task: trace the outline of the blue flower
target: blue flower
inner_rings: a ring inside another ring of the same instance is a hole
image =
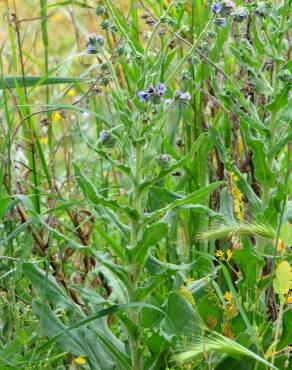
[[[167,89],[165,84],[161,83],[158,83],[156,90],[157,95],[159,96],[163,96],[165,94],[166,90]]]
[[[86,41],[86,53],[89,54],[97,54],[99,48],[104,46],[105,42],[105,40],[103,36],[98,36],[94,33],[89,35],[87,40]]]
[[[138,95],[140,99],[140,102],[145,102],[149,100],[149,96],[148,96],[147,92],[140,91],[139,90]]]
[[[141,91],[140,92],[139,90],[138,95],[140,99],[140,102],[146,102],[151,99],[154,103],[155,104],[159,103],[161,99],[160,98],[164,95],[166,91],[166,87],[165,84],[161,83],[158,83],[157,87],[155,89],[152,87],[148,87],[146,91],[147,92]]]
[[[185,92],[184,94],[181,90],[176,90],[175,93],[175,98],[185,101],[187,101],[191,100],[191,96],[189,92]]]
[[[219,14],[222,8],[222,5],[219,3],[213,3],[212,5],[212,9],[213,13],[218,14]]]
[[[101,141],[104,141],[108,135],[108,133],[104,130],[102,130],[101,132],[100,130],[99,137]]]
[[[226,27],[226,18],[217,18],[214,20],[214,24],[218,26],[225,27]]]
[[[103,146],[107,148],[113,148],[115,144],[116,139],[115,138],[112,134],[111,132],[105,130],[101,130],[99,134],[99,138]]]

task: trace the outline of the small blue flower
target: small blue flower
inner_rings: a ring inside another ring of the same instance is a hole
[[[149,100],[149,96],[148,96],[147,92],[140,91],[139,90],[138,95],[140,99],[140,102],[145,102]]]
[[[89,54],[97,54],[99,48],[104,46],[105,42],[105,40],[103,36],[98,36],[94,33],[89,35],[87,40],[86,43],[86,53]]]
[[[191,100],[191,96],[189,92],[185,92],[184,94],[181,90],[176,90],[175,93],[175,97],[179,99],[184,101],[188,101]]]
[[[115,144],[116,139],[115,138],[112,134],[111,132],[105,130],[101,130],[99,134],[99,138],[103,146],[107,148],[113,148]]]
[[[222,8],[222,5],[219,3],[213,3],[212,5],[212,9],[213,13],[218,14],[219,14]]]
[[[225,27],[226,27],[226,18],[217,18],[214,20],[214,24],[218,26]]]
[[[160,103],[161,97],[165,94],[166,90],[166,88],[165,84],[161,83],[158,83],[157,87],[155,89],[152,87],[148,87],[146,91],[147,92],[141,91],[140,92],[139,90],[138,95],[140,99],[140,102],[146,102],[151,99],[152,101],[153,99],[153,103],[156,104]]]
[[[108,133],[104,130],[102,130],[101,132],[100,130],[99,137],[101,141],[104,141],[108,135]]]
[[[167,89],[165,84],[163,83],[158,83],[156,90],[157,95],[159,96],[163,96],[165,93]]]

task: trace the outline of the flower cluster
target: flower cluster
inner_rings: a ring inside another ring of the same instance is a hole
[[[224,2],[217,3],[217,2],[212,4],[212,11],[216,16],[215,20],[214,21],[215,25],[222,26],[220,27],[225,27],[226,25],[226,19],[225,17],[230,15],[230,14],[235,8],[235,3],[232,1],[222,1]]]
[[[105,40],[103,36],[98,35],[98,36],[94,33],[89,35],[87,40],[86,41],[86,53],[91,55],[94,54],[98,54],[100,48],[104,46],[105,42]]]
[[[114,136],[109,131],[102,130],[99,134],[99,138],[102,144],[107,148],[112,148],[114,146],[115,142],[116,141]]]
[[[239,179],[237,175],[233,172],[230,172],[230,181],[231,191],[233,198],[234,213],[235,213],[237,219],[241,222],[242,222],[244,217],[243,210],[243,205],[242,194],[237,185]]]
[[[167,168],[169,166],[171,159],[171,157],[167,154],[162,154],[158,157],[157,161],[159,166],[163,168]]]
[[[173,107],[179,110],[181,110],[185,108],[188,103],[191,99],[191,96],[189,92],[183,92],[180,90],[176,90],[174,94],[173,98],[169,99],[166,100],[166,104],[171,104],[172,106]]]
[[[150,100],[153,101],[154,104],[157,104],[161,102],[161,99],[164,95],[166,91],[166,85],[162,83],[158,83],[157,87],[156,88],[150,87],[148,87],[146,91],[140,91],[139,90],[138,95],[140,99],[140,102],[146,102]]]

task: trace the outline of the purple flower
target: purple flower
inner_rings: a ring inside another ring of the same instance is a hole
[[[100,130],[99,137],[101,141],[104,141],[108,135],[108,133],[104,130],[102,130],[101,132]]]
[[[218,14],[219,14],[222,8],[221,4],[217,3],[213,3],[212,5],[212,9],[213,13]]]
[[[139,90],[138,95],[140,99],[140,102],[145,102],[149,100],[149,94],[148,96],[147,92],[140,91]]]
[[[99,48],[104,46],[105,42],[105,40],[103,36],[98,36],[94,33],[89,35],[87,40],[86,41],[86,53],[89,54],[97,54]]]
[[[163,96],[165,94],[166,90],[167,89],[165,84],[163,83],[158,83],[156,90],[157,95],[159,96]]]
[[[226,18],[217,18],[214,20],[214,24],[222,27],[226,27]]]
[[[189,92],[185,92],[184,94],[181,90],[176,90],[175,93],[175,97],[179,99],[184,101],[188,101],[191,100],[191,96]]]
[[[157,161],[159,166],[165,168],[167,168],[169,166],[171,159],[170,155],[166,154],[162,154],[158,157]]]
[[[142,91],[140,91],[139,90],[138,95],[140,99],[140,102],[146,102],[151,99],[153,100],[154,104],[160,103],[160,98],[164,95],[166,91],[166,87],[165,84],[161,83],[158,83],[157,87],[155,89],[152,87],[151,86],[147,88],[146,92]]]
[[[103,146],[107,148],[113,148],[115,144],[116,139],[115,138],[111,133],[111,132],[105,130],[101,130],[99,134],[99,138]]]

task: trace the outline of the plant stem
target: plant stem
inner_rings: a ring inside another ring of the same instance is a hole
[[[140,216],[141,213],[141,193],[139,187],[141,183],[142,179],[142,146],[141,142],[137,142],[135,148],[135,170],[134,179],[132,184],[133,196],[133,206],[137,211]],[[140,356],[140,348],[139,331],[137,331],[130,333],[129,339],[132,357],[132,370],[138,370],[142,369],[142,360]],[[131,301],[136,300],[134,296],[136,291],[140,267],[137,265],[135,260],[130,262],[129,269],[130,280],[129,295]],[[131,248],[134,248],[136,245],[138,240],[140,224],[139,223],[139,219],[131,219]],[[139,309],[131,309],[130,312],[130,318],[137,328],[139,328],[140,318],[140,314]]]
[[[282,321],[283,311],[283,303],[280,303],[280,308],[279,312],[278,319],[276,327],[274,342],[273,353],[272,352],[271,364],[274,365],[275,356],[276,352],[276,348],[279,335],[280,327]]]

